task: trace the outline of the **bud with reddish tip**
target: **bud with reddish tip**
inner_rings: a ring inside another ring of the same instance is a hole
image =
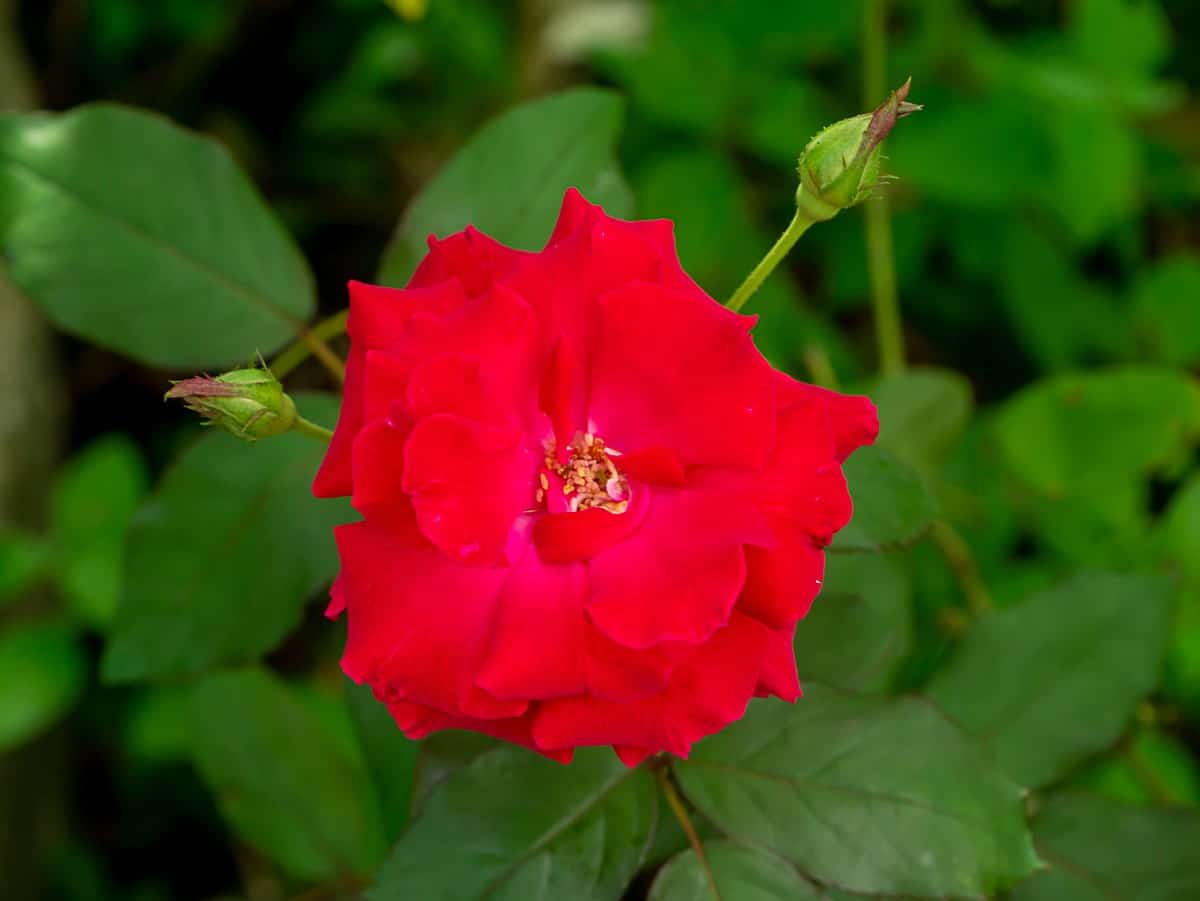
[[[164,397],[183,400],[186,406],[209,420],[204,424],[215,424],[243,440],[253,442],[260,438],[282,434],[292,429],[297,417],[294,403],[271,372],[264,368],[248,368],[233,371],[214,377],[198,376],[175,382]]]
[[[810,221],[824,221],[865,199],[880,180],[880,145],[899,119],[921,109],[920,105],[906,102],[911,82],[911,78],[892,93],[875,111],[844,119],[825,128],[811,140],[800,157],[798,165],[801,183],[796,196],[797,204]]]

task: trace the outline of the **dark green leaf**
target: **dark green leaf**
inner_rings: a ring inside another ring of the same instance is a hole
[[[386,251],[381,265],[380,280],[387,284],[404,285],[427,250],[426,239],[432,233],[442,237],[471,225],[503,243],[523,249],[539,249],[548,239],[566,188],[575,186],[591,201],[605,206],[610,215],[628,215],[633,202],[612,155],[624,111],[619,96],[599,89],[579,88],[521,105],[484,126],[412,201]]]
[[[12,625],[0,635],[0,752],[9,749],[35,736],[65,713],[81,694],[87,680],[87,660],[85,651],[77,636],[68,629],[54,625],[22,625]]]
[[[1190,901],[1200,896],[1200,813],[1190,809],[1163,810],[1130,806],[1093,796],[1070,793],[1053,797],[1035,819],[1034,828],[1038,852],[1051,868],[1013,890],[1012,901]]]
[[[897,664],[907,651],[911,641],[910,605],[911,587],[906,574],[895,558],[882,555],[827,555],[824,587],[807,616],[799,624],[794,641],[800,680],[812,679],[846,689],[873,690],[885,688]]]
[[[414,765],[412,794],[410,809],[413,816],[418,814],[429,797],[454,773],[465,767],[487,752],[503,746],[499,740],[477,732],[454,730],[446,730],[432,735],[418,743],[418,754]]]
[[[59,326],[82,337],[154,364],[182,368],[244,361],[256,351],[267,353],[287,340],[314,309],[312,278],[296,247],[223,148],[160,117],[113,105],[90,105],[62,115],[2,115],[0,119],[0,241],[10,276]]]
[[[1108,746],[1119,738],[1137,705],[1155,686],[1165,651],[1170,614],[1170,584],[1156,576],[1086,573],[976,623],[956,657],[928,688],[930,695],[971,732],[991,742],[1004,769],[1025,786],[1040,787],[1060,777],[1087,756]],[[1003,661],[1004,677],[997,679],[997,661]]]
[[[705,844],[705,855],[723,901],[821,901],[821,894],[786,861],[757,849],[742,847],[725,842],[710,842]],[[709,901],[712,897],[706,873],[692,850],[677,855],[664,866],[655,879],[647,901]]]
[[[131,531],[124,594],[104,657],[104,678],[121,681],[196,673],[216,665],[250,660],[275,646],[298,622],[306,602],[337,573],[337,557],[331,527],[351,518],[347,503],[313,500],[309,486],[325,447],[308,436],[292,433],[248,445],[215,430],[201,438],[183,455],[136,518]],[[336,399],[326,395],[298,396],[299,405],[308,417],[327,424],[335,418]]]
[[[937,504],[918,473],[883,449],[876,447],[866,447],[855,452],[845,464],[844,471],[854,502],[854,514],[850,522],[836,537],[830,549],[836,551],[877,551],[906,546],[920,538],[931,526],[937,513]]]
[[[657,807],[653,779],[647,769],[627,769],[606,749],[581,749],[569,767],[554,763],[523,749],[505,747],[488,752],[454,774],[436,791],[389,857],[368,897],[374,901],[411,898],[423,901],[471,901],[484,898],[508,901],[607,901],[619,897],[643,859],[653,838]]]
[[[1021,812],[1021,790],[1005,777],[980,747],[929,703],[919,699],[855,697],[820,685],[807,685],[804,697],[794,706],[755,701],[742,721],[700,744],[676,770],[686,796],[730,838],[784,857],[814,879],[855,892],[952,896],[987,894],[1031,872],[1037,861]]]
[[[348,683],[346,687],[348,705],[358,742],[372,782],[386,836],[393,840],[409,818],[414,787],[414,770],[420,745],[406,737],[389,714],[386,705],[378,701],[369,685]]]
[[[194,687],[191,705],[191,740],[195,763],[220,803],[221,811],[236,832],[296,878],[315,881],[365,871],[378,862],[383,850],[383,840],[370,795],[366,774],[360,761],[348,752],[337,731],[330,728],[293,689],[265,670],[251,669],[209,676]]]
[[[148,477],[140,455],[134,443],[123,435],[112,435],[95,441],[73,458],[59,476],[52,493],[50,515],[57,559],[55,577],[67,601],[78,616],[92,627],[104,628],[112,621],[122,586],[122,572],[126,538],[131,518],[146,493]]]

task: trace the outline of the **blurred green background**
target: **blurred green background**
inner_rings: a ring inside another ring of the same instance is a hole
[[[1200,799],[1200,419],[1193,380],[1200,354],[1200,3],[1180,0],[895,0],[888,15],[887,85],[911,75],[924,112],[902,123],[886,146],[896,277],[910,362],[920,368],[900,407],[883,407],[893,449],[922,469],[950,526],[887,558],[886,571],[852,575],[888,599],[844,626],[847,654],[882,654],[873,687],[922,688],[955,646],[976,606],[1006,607],[1081,567],[1164,571],[1175,579],[1172,635],[1114,700],[1118,727],[1103,757],[1086,756],[1064,779],[1127,801],[1195,805]],[[429,0],[0,0],[0,108],[61,110],[102,98],[155,110],[226,143],[312,261],[322,313],[340,310],[348,278],[372,279],[401,210],[485,120],[517,103],[578,83],[613,87],[627,102],[617,150],[638,217],[673,217],[684,266],[714,297],[725,299],[791,218],[795,157],[820,126],[878,103],[865,95],[862,4],[765,0]],[[172,375],[50,329],[9,293],[0,293],[0,862],[6,899],[281,899],[322,878],[329,898],[348,885],[235,837],[224,823],[201,760],[192,753],[186,685],[102,686],[97,675],[103,638],[124,591],[125,530],[168,462],[196,433],[190,417],[160,401]],[[811,231],[747,309],[762,315],[759,342],[774,362],[801,376],[867,388],[876,369],[863,215],[857,209]],[[317,596],[268,662],[299,686],[296,715],[328,723],[328,742],[352,744],[336,662],[340,630],[326,625]],[[298,388],[328,385],[311,363],[290,382]],[[1107,635],[1079,638],[1080,660]],[[1117,609],[1108,636],[1126,628]]]

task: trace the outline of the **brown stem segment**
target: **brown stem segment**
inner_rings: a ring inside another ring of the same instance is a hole
[[[315,356],[324,366],[339,384],[344,383],[345,377],[345,363],[331,350],[326,341],[345,332],[348,320],[348,311],[344,310],[309,328],[305,328],[298,339],[281,352],[271,361],[269,368],[277,379],[282,379],[293,370],[309,356]]]
[[[685,802],[672,781],[669,765],[664,761],[659,761],[654,767],[657,780],[668,804],[688,839],[690,845],[702,867],[714,901],[721,901],[721,896],[713,873],[707,859],[702,842],[688,814]]]

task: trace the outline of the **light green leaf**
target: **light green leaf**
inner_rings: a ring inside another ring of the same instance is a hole
[[[196,673],[217,665],[248,661],[273,648],[298,622],[307,601],[333,578],[338,566],[332,526],[352,518],[348,503],[314,500],[309,486],[325,447],[306,435],[292,433],[247,445],[222,432],[208,432],[185,452],[135,519],[130,535],[125,590],[103,662],[103,677],[116,682]],[[330,423],[336,418],[336,399],[327,395],[297,396],[303,414],[319,422]]]
[[[1012,220],[1004,236],[1000,284],[1002,300],[1013,327],[1028,353],[1047,369],[1063,369],[1099,358],[1118,360],[1132,355],[1125,314],[1105,287],[1084,278],[1071,257],[1044,234],[1040,234],[1025,221]]]
[[[499,241],[523,249],[539,249],[549,237],[566,189],[575,185],[590,201],[603,205],[611,215],[628,215],[633,202],[615,161],[614,148],[624,111],[618,95],[594,88],[577,88],[521,105],[485,125],[421,191],[407,209],[381,263],[380,281],[392,285],[404,285],[427,250],[426,239],[431,233],[443,237],[471,225]]]
[[[872,446],[859,449],[844,463],[844,472],[854,503],[854,512],[851,521],[835,538],[830,551],[878,551],[907,546],[918,539],[930,528],[937,514],[937,503],[927,489],[921,475],[882,448]]]
[[[1194,255],[1180,255],[1163,259],[1141,272],[1134,291],[1134,307],[1140,336],[1156,361],[1179,366],[1190,366],[1200,363],[1200,297],[1200,258]]]
[[[805,881],[793,867],[782,859],[757,849],[741,847],[727,842],[705,842],[705,855],[723,901],[821,901],[822,897],[813,885]],[[689,850],[674,856],[658,873],[650,890],[648,901],[708,901],[712,896],[705,871],[693,851]]]
[[[52,555],[49,542],[38,536],[19,531],[5,530],[0,532],[0,607],[9,600],[17,597],[20,593],[45,575]]]
[[[1180,577],[1179,601],[1172,630],[1167,682],[1168,691],[1195,712],[1200,712],[1200,556],[1196,553],[1200,545],[1200,473],[1189,479],[1175,495],[1151,543],[1159,555]]]
[[[1073,49],[1078,56],[1101,71],[1151,71],[1164,61],[1171,49],[1171,24],[1159,0],[1089,0],[1069,8],[1070,17],[1067,31]]]
[[[911,586],[904,570],[894,556],[856,555],[827,555],[823,589],[807,615],[799,624],[794,638],[798,672],[802,682],[809,679],[848,689],[873,690],[886,688],[897,665],[909,648],[912,637],[910,606]]]
[[[1035,819],[1034,828],[1038,852],[1051,869],[1020,885],[1012,892],[1012,901],[1191,901],[1200,895],[1200,812],[1188,809],[1156,809],[1137,807],[1083,794],[1068,793],[1053,797]]]
[[[119,106],[97,103],[63,114],[0,114],[0,246],[11,277],[62,329],[155,365],[188,368],[244,361],[256,351],[267,353],[286,341],[315,309],[312,278],[300,252],[221,145],[177,127],[162,117]]]
[[[1129,556],[1146,532],[1147,476],[1184,459],[1200,430],[1200,387],[1184,373],[1166,369],[1128,367],[1077,375],[1067,375],[1036,382],[1013,397],[994,418],[994,430],[1004,467],[1029,494],[1042,538],[1074,559],[1100,566],[1118,554]]]
[[[653,839],[658,806],[651,774],[644,768],[628,769],[607,749],[581,749],[568,767],[511,746],[487,752],[449,777],[433,795],[392,852],[368,897],[372,901],[418,898],[422,901],[472,901],[485,898],[497,901],[609,901],[620,896],[642,862]]]
[[[95,441],[73,458],[59,475],[51,494],[50,519],[57,560],[55,576],[68,604],[83,621],[96,628],[105,628],[112,620],[122,586],[123,559],[130,520],[146,493],[148,476],[136,446],[124,435],[114,434]]]
[[[223,815],[238,834],[297,879],[317,881],[369,870],[381,857],[384,845],[362,762],[346,752],[345,743],[294,689],[263,669],[250,669],[210,676],[195,685],[191,700],[191,742],[195,763],[208,786],[216,795]]]
[[[0,633],[0,752],[9,749],[37,735],[70,709],[84,689],[87,677],[87,658],[82,644],[72,631],[57,625],[14,625]]]
[[[927,106],[927,112],[922,113],[919,127],[898,129],[888,140],[889,168],[903,181],[927,192],[930,197],[960,206],[990,210],[1009,210],[1013,204],[1036,193],[1047,180],[1047,160],[1050,156],[1050,140],[1038,112],[1017,101],[996,97],[985,102],[922,93],[920,98]]]
[[[867,391],[878,407],[880,425],[879,446],[888,449],[900,459],[919,469],[928,470],[941,461],[962,435],[970,416],[973,404],[971,387],[966,378],[952,371],[932,368],[914,368],[880,380]]]
[[[946,719],[933,705],[920,699],[857,697],[817,685],[807,685],[804,697],[794,706],[755,700],[742,721],[703,742],[675,769],[685,795],[731,839],[784,857],[815,880],[854,892],[940,896],[976,896],[990,893],[1031,872],[1037,862],[1022,814],[1021,790],[1006,778],[975,741]]]
[[[1117,741],[1138,704],[1156,685],[1165,650],[1170,616],[1170,583],[1157,576],[1086,573],[977,622],[949,666],[929,684],[928,694],[971,732],[990,742],[1002,766],[1023,785],[1037,788],[1057,780],[1086,757]],[[997,661],[1003,661],[1005,676],[997,680]]]
[[[1142,159],[1141,138],[1132,125],[1119,119],[1111,109],[1057,109],[1051,118],[1050,129],[1058,155],[1054,183],[1045,196],[1047,203],[1056,211],[1066,232],[1082,245],[1091,245],[1124,221],[1137,215],[1141,199]]]
[[[1200,806],[1200,766],[1182,740],[1164,731],[1142,729],[1123,744],[1118,752],[1108,756],[1072,780],[1071,784],[1116,800],[1145,805],[1167,803]]]

